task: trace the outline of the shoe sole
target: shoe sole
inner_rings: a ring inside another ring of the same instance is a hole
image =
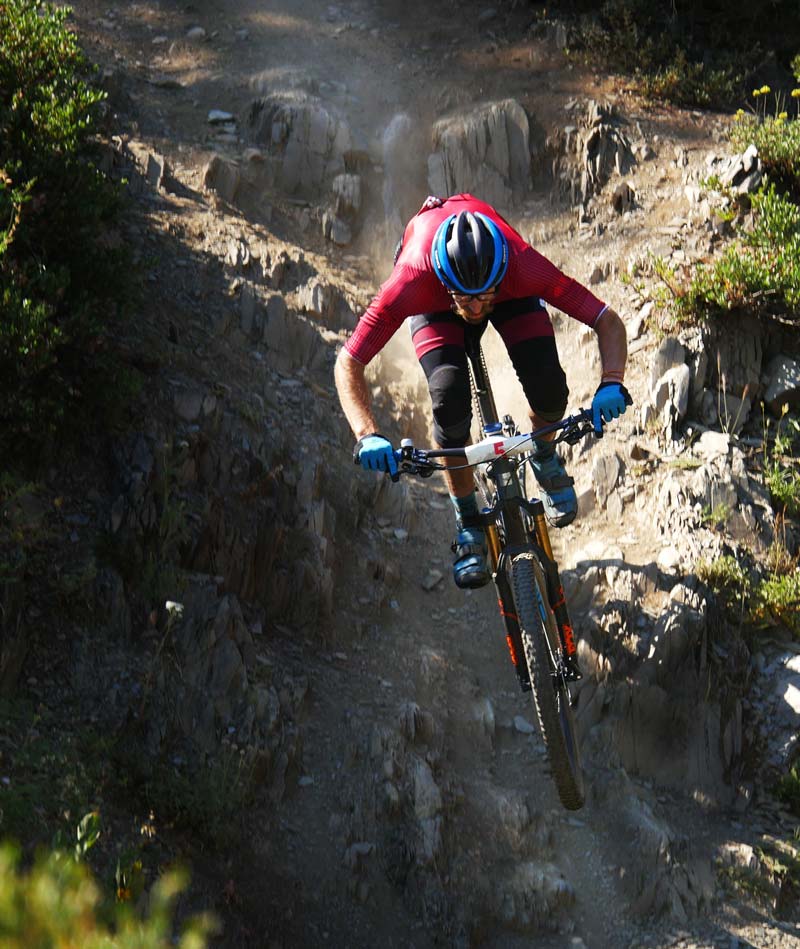
[[[462,578],[454,577],[454,582],[457,587],[461,589],[475,589],[480,588],[488,584],[491,578],[488,574],[484,574],[471,577],[467,576]]]

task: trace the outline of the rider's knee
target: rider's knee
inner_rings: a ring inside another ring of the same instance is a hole
[[[560,363],[555,339],[551,336],[545,335],[522,340],[509,347],[509,352],[529,405],[539,418],[544,421],[557,421],[563,418],[568,403],[569,391],[565,373]]]
[[[533,405],[530,407],[536,416],[544,422],[547,423],[560,421],[565,415],[567,404],[567,398],[564,398],[562,402],[560,399],[557,405],[550,401],[547,406]]]
[[[442,448],[461,448],[468,442],[469,438],[471,423],[471,416],[467,417],[447,426],[440,425],[438,420],[434,414],[433,434],[437,444]]]
[[[428,380],[433,412],[434,428],[434,435],[441,448],[462,447],[469,439],[471,420],[469,385],[462,371],[457,366],[445,365],[435,369]]]
[[[565,414],[568,402],[569,392],[565,375],[559,366],[546,368],[541,377],[537,378],[534,385],[528,385],[524,386],[530,407],[540,419],[546,422],[553,422],[561,420]]]

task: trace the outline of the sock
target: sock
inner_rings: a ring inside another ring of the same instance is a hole
[[[535,440],[533,455],[536,461],[546,461],[555,454],[555,444],[551,441]]]
[[[460,498],[450,495],[450,499],[453,505],[457,521],[460,525],[464,516],[478,515],[477,493],[473,491],[472,493],[462,498]]]

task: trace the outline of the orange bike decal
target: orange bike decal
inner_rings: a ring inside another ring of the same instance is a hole
[[[563,605],[566,605],[565,595],[564,594],[563,587],[559,587],[558,593],[559,599],[555,603],[551,604],[551,608],[554,610]]]
[[[516,653],[512,639],[510,635],[507,635],[506,640],[511,658],[513,665],[517,667],[518,662]]]
[[[505,618],[509,618],[518,623],[517,615],[514,613],[506,611],[503,604],[502,600],[498,599],[498,605],[499,611],[501,616]]]
[[[562,631],[564,639],[567,655],[571,656],[576,653],[576,645],[572,626],[568,624],[564,624],[562,627]]]

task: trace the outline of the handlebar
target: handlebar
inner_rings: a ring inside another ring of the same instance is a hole
[[[560,432],[552,444],[563,442],[575,444],[587,435],[595,433],[593,423],[593,412],[589,409],[580,409],[577,413],[557,422],[550,423],[529,433],[506,436],[493,434],[472,445],[461,448],[441,449],[416,449],[409,440],[404,439],[400,449],[395,451],[398,467],[398,473],[391,478],[396,482],[402,474],[412,474],[427,478],[438,470],[442,470],[448,466],[433,459],[440,458],[465,459],[464,469],[505,457],[513,457],[525,454],[530,450],[534,440],[548,434]]]

